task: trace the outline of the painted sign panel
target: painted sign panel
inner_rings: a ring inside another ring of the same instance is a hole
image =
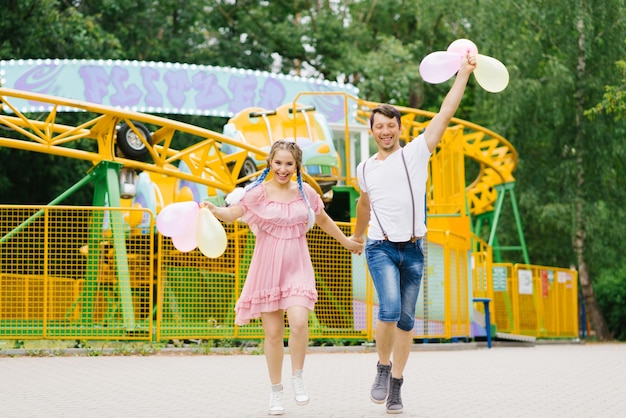
[[[0,76],[2,87],[66,98],[146,113],[185,114],[230,117],[248,107],[260,107],[266,109],[274,109],[281,105],[293,101],[301,92],[332,92],[345,93],[355,97],[359,91],[354,86],[321,80],[259,71],[191,64],[116,60],[18,60],[0,61]],[[300,103],[312,105],[331,122],[344,123],[344,95],[305,95],[298,99]],[[21,112],[49,111],[42,103],[23,101],[13,101]]]
[[[497,292],[507,292],[507,268],[502,266],[492,267],[493,290]]]
[[[520,269],[518,272],[518,291],[520,295],[533,295],[533,278],[532,271],[528,270],[524,270]]]

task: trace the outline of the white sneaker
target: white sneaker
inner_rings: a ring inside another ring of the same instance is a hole
[[[308,404],[310,399],[303,381],[302,376],[302,369],[295,371],[292,377],[292,383],[294,395],[295,400],[296,404],[302,406]]]
[[[269,412],[268,410],[269,415],[284,415],[283,396],[283,387],[281,383],[276,385],[272,385],[270,394],[269,403]]]

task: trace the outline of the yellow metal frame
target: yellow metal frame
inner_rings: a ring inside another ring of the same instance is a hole
[[[191,181],[228,192],[259,173],[255,173],[242,177],[238,176],[249,151],[265,157],[267,152],[206,129],[156,116],[73,100],[10,89],[0,88],[0,103],[12,111],[13,116],[6,114],[0,115],[0,123],[24,136],[24,140],[0,136],[0,146],[51,154],[71,158],[90,161],[95,165],[102,161],[118,162],[126,167]],[[117,156],[115,152],[115,138],[116,126],[122,122],[126,122],[143,142],[152,162],[145,162]],[[18,99],[39,102],[52,108],[45,120],[41,121],[31,119],[12,104],[12,99]],[[79,126],[73,127],[57,123],[57,113],[69,109],[87,112],[90,119]],[[176,135],[198,137],[193,145],[180,149],[175,148]],[[135,126],[137,122],[155,127],[150,141],[146,141]],[[241,151],[227,155],[221,152],[222,142],[238,147]],[[184,161],[191,173],[181,172],[175,165],[180,161]],[[314,180],[305,174],[305,180],[318,189]],[[85,140],[94,141],[97,149],[93,151]]]
[[[429,220],[430,238],[442,246],[444,257],[438,263],[444,274],[446,293],[442,301],[447,315],[442,333],[426,333],[425,338],[469,337],[469,285],[466,280],[471,270],[474,296],[492,296],[495,324],[506,331],[544,336],[573,336],[577,331],[577,276],[576,271],[529,265],[508,265],[508,270],[511,322],[506,324],[499,314],[504,306],[499,294],[492,289],[491,270],[494,266],[489,246],[470,234],[468,216],[492,211],[496,196],[495,187],[514,181],[512,173],[517,164],[517,153],[504,138],[475,124],[455,118],[446,132],[441,146],[434,154],[428,187]],[[0,137],[0,146],[85,160],[94,163],[111,162],[130,168],[198,183],[226,192],[259,173],[240,178],[240,170],[248,153],[267,156],[263,150],[205,129],[150,115],[38,94],[0,88],[0,102],[13,113],[0,115],[0,123],[20,134],[23,138]],[[180,254],[161,235],[154,256],[142,257],[135,267],[149,276],[147,285],[157,284],[158,292],[155,296],[155,332],[151,326],[137,333],[133,313],[135,297],[132,278],[125,277],[120,281],[119,274],[132,275],[131,263],[135,255],[131,244],[127,257],[113,258],[130,264],[125,266],[116,261],[117,290],[101,295],[102,287],[94,288],[95,315],[114,323],[117,303],[125,302],[122,335],[99,328],[89,317],[85,323],[84,311],[66,310],[65,320],[78,321],[83,328],[68,328],[49,335],[44,327],[40,333],[11,328],[6,338],[74,338],[78,336],[106,339],[197,338],[258,338],[262,336],[261,326],[232,327],[232,305],[243,283],[251,252],[249,232],[236,223],[229,228],[229,249],[220,259],[208,260],[197,252]],[[5,262],[0,276],[0,301],[17,301],[15,309],[3,302],[0,320],[26,319],[49,319],[58,315],[59,303],[65,308],[68,299],[80,304],[85,294],[85,280],[68,281],[59,274],[15,274],[5,270],[11,265],[18,270],[21,260],[15,259],[12,264]],[[375,298],[371,281],[367,276],[365,328],[361,331],[345,328],[346,318],[313,316],[311,338],[373,338],[375,319],[373,313]],[[115,136],[116,125],[125,122],[143,140],[135,124],[140,123],[155,127],[150,141],[144,141],[151,163],[116,156]],[[554,293],[528,296],[515,295],[519,268],[530,270],[534,281],[540,280],[545,290],[545,271],[568,275],[567,286],[555,286]],[[427,126],[435,113],[400,107],[403,125],[402,140],[409,141]],[[371,111],[378,103],[360,100],[347,93],[304,93],[295,98],[293,107],[304,94],[342,94],[346,116],[356,109],[356,122],[367,124]],[[309,238],[312,251],[320,254],[319,269],[335,263],[340,250],[330,252],[328,238],[315,233]],[[42,121],[32,120],[12,104],[13,99],[41,102],[53,108]],[[85,112],[87,121],[76,128],[57,122],[57,113],[68,108]],[[97,255],[92,251],[87,262],[89,274],[98,278],[97,283],[111,283],[111,273],[101,273],[99,265],[107,254]],[[326,310],[340,312],[352,302],[335,296],[348,289],[329,287],[326,292]],[[480,170],[476,180],[463,191],[463,156],[479,162]],[[63,257],[44,245],[43,259],[31,260],[38,265],[63,264]],[[196,269],[175,288],[168,274],[182,267]],[[205,311],[213,305],[197,301],[220,293],[218,313]],[[198,137],[196,144],[186,147],[175,147],[179,135]],[[526,305],[533,306],[531,326],[520,322]],[[5,207],[5,220],[11,222],[23,207]],[[118,220],[132,208],[96,208],[92,211],[114,211]],[[359,189],[353,174],[347,164],[345,182]],[[221,145],[226,143],[242,150],[228,155],[221,152]],[[346,161],[350,161],[349,128],[346,123]],[[191,172],[182,172],[175,166],[178,161],[184,161]],[[42,280],[48,291],[41,294],[34,283]],[[184,315],[192,315],[197,323],[190,329]],[[178,308],[179,301],[188,301],[187,312]],[[321,193],[314,179],[305,175],[305,179]],[[55,292],[64,294],[60,302],[51,297]],[[124,301],[119,298],[120,291],[129,293]],[[41,234],[47,239],[49,230],[47,225]],[[349,235],[352,225],[341,225]],[[127,239],[123,230],[115,239]],[[21,245],[30,246],[27,235]],[[469,253],[474,261],[469,267]],[[469,203],[466,209],[464,191]],[[186,288],[191,283],[198,288]]]

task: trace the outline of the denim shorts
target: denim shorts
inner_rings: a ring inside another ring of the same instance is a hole
[[[424,259],[423,238],[412,242],[395,243],[385,240],[377,240],[367,239],[365,250],[366,261],[379,299],[379,311],[378,320],[385,322],[397,322],[397,327],[405,331],[410,331],[414,328],[416,306],[424,269]]]

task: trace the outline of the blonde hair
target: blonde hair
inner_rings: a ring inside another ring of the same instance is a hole
[[[270,171],[271,163],[279,150],[285,150],[290,152],[294,158],[296,163],[296,174],[299,191],[305,202],[309,210],[309,229],[313,226],[314,220],[314,212],[311,216],[312,209],[303,187],[302,174],[301,175],[302,167],[303,153],[301,148],[293,141],[283,140],[278,140],[273,143],[271,147],[266,160],[267,166],[256,180],[246,186],[243,190],[243,195],[238,199],[241,199],[245,193],[264,182]]]

